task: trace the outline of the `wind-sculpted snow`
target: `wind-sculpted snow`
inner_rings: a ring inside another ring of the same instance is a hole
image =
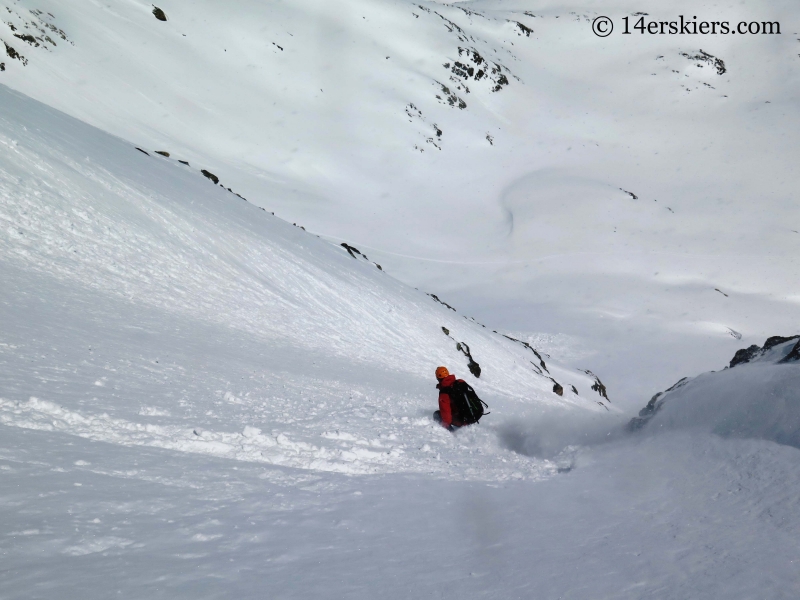
[[[797,343],[797,338],[790,336],[773,345],[765,344],[766,351],[751,364],[743,363],[719,372],[707,373],[691,379],[683,379],[667,391],[656,395],[631,423],[631,429],[652,433],[688,429],[709,432],[725,437],[761,439],[800,448],[800,362],[786,362],[785,360]]]

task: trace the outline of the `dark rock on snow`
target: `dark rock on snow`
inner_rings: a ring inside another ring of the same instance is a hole
[[[786,363],[791,362],[800,361],[800,341],[799,339],[792,349],[789,354],[780,361],[782,363]]]
[[[154,6],[152,12],[156,19],[160,21],[166,22],[167,21],[167,17],[163,10],[161,8],[157,7]]]
[[[219,179],[217,176],[210,172],[202,168],[201,172],[204,176],[210,180],[215,184],[219,184]]]
[[[718,75],[723,75],[728,71],[723,60],[712,55],[700,49],[697,53],[693,55],[683,52],[679,54],[684,57],[690,60],[695,61],[698,63],[703,62],[715,69]]]
[[[506,338],[512,341],[522,345],[532,351],[539,361],[541,367],[544,371],[549,373],[545,362],[542,358],[538,351],[532,347],[529,343],[525,342],[504,334],[501,335]]]
[[[584,372],[595,379],[595,383],[592,385],[591,389],[610,402],[610,399],[608,398],[607,391],[606,387],[594,373],[589,370],[585,370]]]
[[[738,350],[730,362],[729,367],[730,368],[734,367],[740,364],[746,363],[756,357],[761,349],[759,346],[754,344],[747,348]]]
[[[38,41],[32,35],[28,34],[24,34],[14,33],[13,36],[25,42],[32,46],[37,47],[39,46]]]
[[[7,43],[3,42],[5,46],[6,52],[8,57],[21,61],[23,64],[23,66],[27,66],[28,62],[26,58],[20,54],[11,46]]]
[[[363,254],[356,248],[347,244],[347,243],[342,242],[340,245],[346,249],[347,251],[354,259],[358,257],[354,256],[357,254],[363,257]]]
[[[523,35],[523,33],[526,37],[530,37],[530,34],[533,33],[533,30],[520,22],[514,21],[513,22],[521,32],[517,35]]]
[[[800,335],[786,337],[784,336],[772,336],[765,341],[763,348],[755,344],[745,349],[738,350],[730,362],[729,369],[738,365],[747,363],[764,354],[776,346],[796,339],[800,339]],[[796,345],[791,352],[779,362],[790,362],[799,358],[790,358],[796,351],[800,353]]]
[[[456,347],[458,351],[462,352],[468,360],[468,368],[472,375],[479,379],[481,372],[481,368],[479,364],[474,360],[471,354],[469,346],[463,342],[459,342]]]
[[[437,295],[428,293],[430,294],[426,294],[432,298],[432,299],[438,303],[443,305],[449,309],[457,313],[456,309],[447,303],[441,300]]]
[[[663,404],[663,396],[668,393],[677,389],[688,383],[689,378],[685,377],[663,392],[656,393],[644,408],[639,412],[639,416],[632,418],[627,427],[629,431],[635,431],[642,428],[656,413],[660,409]]]

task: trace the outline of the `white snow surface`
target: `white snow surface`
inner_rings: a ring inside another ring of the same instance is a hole
[[[760,361],[696,378],[664,396],[664,406],[635,434],[626,430],[622,413],[589,389],[593,378],[558,363],[557,350],[570,348],[570,336],[530,335],[523,340],[544,345],[551,377],[580,391],[558,396],[530,350],[498,335],[393,279],[374,265],[273,216],[205,179],[196,170],[156,155],[146,156],[127,143],[0,87],[0,445],[0,598],[9,598],[464,598],[795,598],[800,592],[800,478],[797,471],[800,412],[798,363],[774,364],[784,346]],[[430,371],[442,362],[474,384],[493,410],[480,424],[452,434],[431,422],[436,396]],[[471,378],[454,340],[466,341],[483,369],[480,379]]]
[[[773,334],[797,334],[797,135],[796,5],[792,2],[665,2],[647,9],[656,20],[695,12],[710,20],[781,20],[785,35],[702,38],[702,49],[726,60],[726,76],[691,58],[701,47],[696,37],[593,35],[588,27],[598,13],[618,18],[645,8],[634,4],[497,1],[411,3],[405,0],[160,1],[169,21],[156,21],[150,2],[0,0],[0,38],[25,58],[6,53],[0,84],[0,598],[348,598],[793,599],[800,596],[800,363],[777,364],[792,344],[783,344],[751,363],[693,377],[660,397],[660,408],[635,432],[618,404],[637,407],[680,377],[723,366],[736,350]],[[475,386],[492,411],[479,425],[450,434],[430,419],[437,402],[432,370],[442,363]],[[468,47],[500,65],[494,79],[464,82],[443,65],[466,59]],[[483,373],[473,378],[456,343],[467,343]],[[589,369],[608,385],[611,402],[595,393]],[[338,242],[347,241],[368,255],[352,257]],[[468,107],[449,106],[442,84]],[[432,292],[463,310],[452,311],[423,292]],[[211,183],[199,169],[219,175],[222,186]],[[500,72],[509,84],[492,93]]]
[[[778,345],[749,364],[741,365],[715,373],[709,373],[678,383],[673,391],[667,392],[657,400],[661,405],[647,426],[665,430],[684,430],[690,428],[729,437],[763,439],[800,448],[800,412],[797,405],[800,394],[800,369],[796,363],[789,365],[778,362],[797,344],[796,340]]]
[[[161,150],[211,172],[250,201],[327,238],[354,244],[401,280],[438,296],[480,320],[529,335],[569,335],[627,407],[684,375],[714,368],[739,348],[778,332],[797,331],[800,228],[797,188],[800,47],[796,0],[671,0],[659,3],[552,0],[482,0],[439,2],[416,0],[160,1],[168,21],[156,20],[149,0],[100,3],[91,0],[0,0],[0,37],[26,59],[5,58],[0,82],[150,151]],[[652,21],[674,21],[681,15],[708,21],[778,21],[781,35],[622,35],[622,17],[645,12]],[[614,19],[616,31],[602,40],[591,33],[591,21],[601,14]],[[702,57],[701,51],[723,61],[724,73]]]
[[[10,356],[0,403],[0,422],[49,431],[66,431],[89,439],[127,445],[144,445],[310,469],[349,473],[430,472],[458,478],[534,478],[557,467],[521,459],[498,443],[496,434],[475,431],[455,438],[434,425],[429,415],[437,406],[433,370],[442,363],[479,388],[484,398],[502,414],[531,415],[553,407],[576,412],[611,412],[611,404],[591,389],[593,379],[579,371],[546,364],[546,373],[533,351],[475,323],[399,282],[369,263],[246,202],[183,165],[139,152],[133,147],[7,90],[0,90],[3,100],[0,144],[6,151],[0,179],[2,237],[0,241],[8,298],[4,353]],[[466,343],[482,369],[480,380],[471,376],[457,342]],[[78,389],[48,385],[73,369],[82,373]],[[467,453],[457,439],[475,440],[477,448]],[[564,396],[553,394],[553,382],[560,380]]]

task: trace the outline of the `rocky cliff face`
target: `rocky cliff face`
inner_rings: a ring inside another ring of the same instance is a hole
[[[765,357],[772,350],[778,346],[790,348],[787,354],[781,357],[778,362],[788,362],[795,361],[800,359],[800,335],[790,336],[791,337],[777,336],[773,336],[767,339],[762,348],[754,344],[747,348],[738,350],[730,362],[729,369],[738,365],[748,363]],[[798,341],[792,346],[786,343],[794,340]]]

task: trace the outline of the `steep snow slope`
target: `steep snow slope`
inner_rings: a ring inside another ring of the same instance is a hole
[[[5,317],[0,421],[11,425],[67,432],[95,440],[158,447],[316,469],[350,472],[439,471],[451,477],[535,476],[543,467],[506,450],[492,426],[465,437],[478,439],[476,453],[493,455],[501,470],[486,470],[482,459],[465,459],[460,443],[436,428],[429,415],[436,406],[433,369],[442,363],[475,385],[493,408],[495,425],[556,407],[608,412],[609,402],[593,390],[594,376],[545,363],[534,350],[486,329],[386,275],[377,266],[248,204],[178,161],[146,155],[131,146],[3,88],[0,139],[4,152],[0,183]],[[431,437],[444,443],[463,468],[453,470],[429,444]],[[480,380],[467,370],[467,352],[480,365]],[[81,374],[64,382],[64,370]],[[562,396],[552,391],[559,380]]]
[[[157,20],[148,1],[113,3],[6,0],[0,37],[26,60],[6,57],[2,82],[152,151],[163,150],[211,172],[247,199],[325,236],[354,244],[405,282],[436,293],[462,310],[526,335],[568,334],[626,400],[633,401],[689,372],[717,365],[742,340],[749,344],[796,321],[800,214],[795,200],[797,147],[798,44],[793,0],[757,3],[671,1],[647,8],[653,20],[675,20],[681,13],[712,21],[780,21],[781,36],[621,35],[621,17],[644,10],[639,4],[501,1],[455,3],[359,0],[271,2],[160,2],[168,21]],[[615,19],[616,32],[603,40],[591,34],[591,20],[601,13]]]
[[[635,431],[644,427],[668,430],[694,428],[712,432],[720,436],[763,439],[800,448],[800,340],[800,336],[776,337],[767,340],[763,348],[755,346],[746,351],[740,351],[723,372],[705,374],[692,379],[684,378],[666,391],[655,395],[648,404],[629,425]]]
[[[531,350],[479,326],[379,271],[375,265],[258,209],[204,178],[196,169],[156,155],[146,156],[128,144],[0,87],[0,324],[0,597],[135,598],[582,598],[796,598],[800,590],[798,449],[767,435],[727,435],[735,423],[745,429],[766,401],[776,422],[798,424],[797,365],[756,362],[695,379],[704,385],[685,385],[641,432],[628,434],[615,414],[600,407],[588,376],[546,363],[555,380],[576,383],[581,395],[556,396]],[[454,364],[492,404],[493,413],[479,426],[453,435],[432,424],[431,365]],[[479,380],[471,378],[453,337],[467,343],[483,369]],[[714,436],[717,408],[727,406],[722,429]],[[686,407],[705,421],[676,418]],[[553,348],[568,338],[540,336]]]

